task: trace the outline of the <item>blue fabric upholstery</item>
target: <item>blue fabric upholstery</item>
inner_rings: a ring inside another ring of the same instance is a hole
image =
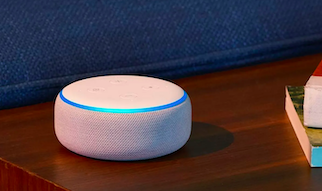
[[[295,0],[291,1],[275,0],[216,0],[212,1],[202,0],[167,0],[163,1],[145,0],[59,0],[52,1],[37,0],[2,0],[0,9],[0,109],[20,106],[53,100],[63,86],[78,79],[96,75],[137,73],[146,74],[168,78],[176,78],[248,65],[312,53],[322,52],[322,4],[320,0]]]

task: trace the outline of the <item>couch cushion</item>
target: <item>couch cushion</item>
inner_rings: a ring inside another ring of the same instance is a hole
[[[111,74],[127,74],[132,73],[146,74],[168,78],[175,78],[254,64],[311,53],[322,52],[322,5],[320,0],[305,1],[301,0],[286,1],[274,0],[246,0],[242,1],[232,0],[218,1],[194,0],[169,0],[163,1],[141,0],[58,0],[52,1],[34,0],[30,1],[22,0],[3,0],[0,7],[0,109],[20,106],[53,100],[55,96],[63,86],[75,80],[91,76]]]

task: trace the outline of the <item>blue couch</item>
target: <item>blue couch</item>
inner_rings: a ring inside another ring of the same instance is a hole
[[[0,7],[0,109],[23,106],[53,100],[62,87],[78,79],[93,76],[111,74],[144,74],[173,79],[193,75],[255,64],[302,55],[322,52],[322,2],[318,0],[295,0],[291,1],[275,0],[216,0],[212,1],[202,0],[166,0],[162,1],[146,0],[59,0],[52,1],[35,0],[3,0]]]

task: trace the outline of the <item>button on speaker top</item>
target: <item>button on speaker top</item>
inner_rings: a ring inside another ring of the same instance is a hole
[[[155,90],[161,88],[159,86],[153,85],[146,85],[141,87],[143,88],[141,89],[146,90]]]
[[[105,90],[105,88],[99,87],[94,87],[92,88],[88,88],[87,91],[91,93],[98,93],[106,91]]]
[[[112,84],[117,84],[115,85],[119,84],[123,84],[126,83],[126,80],[122,79],[112,79],[114,80],[110,80],[111,85]]]
[[[128,94],[124,94],[120,96],[121,99],[130,100],[132,100],[138,97],[139,96],[133,93],[126,93]]]

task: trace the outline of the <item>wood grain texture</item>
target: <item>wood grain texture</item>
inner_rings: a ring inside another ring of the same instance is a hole
[[[322,54],[318,54],[271,63],[186,78],[174,81],[184,88],[191,98],[193,109],[193,130],[192,135],[186,146],[177,152],[167,156],[152,160],[133,162],[118,162],[89,159],[72,153],[59,144],[53,132],[53,103],[47,103],[0,111],[0,190],[122,190],[302,190],[320,190],[322,183],[319,179],[322,175],[322,169],[311,169],[307,162],[295,135],[284,109],[284,85],[304,85],[322,58]]]

